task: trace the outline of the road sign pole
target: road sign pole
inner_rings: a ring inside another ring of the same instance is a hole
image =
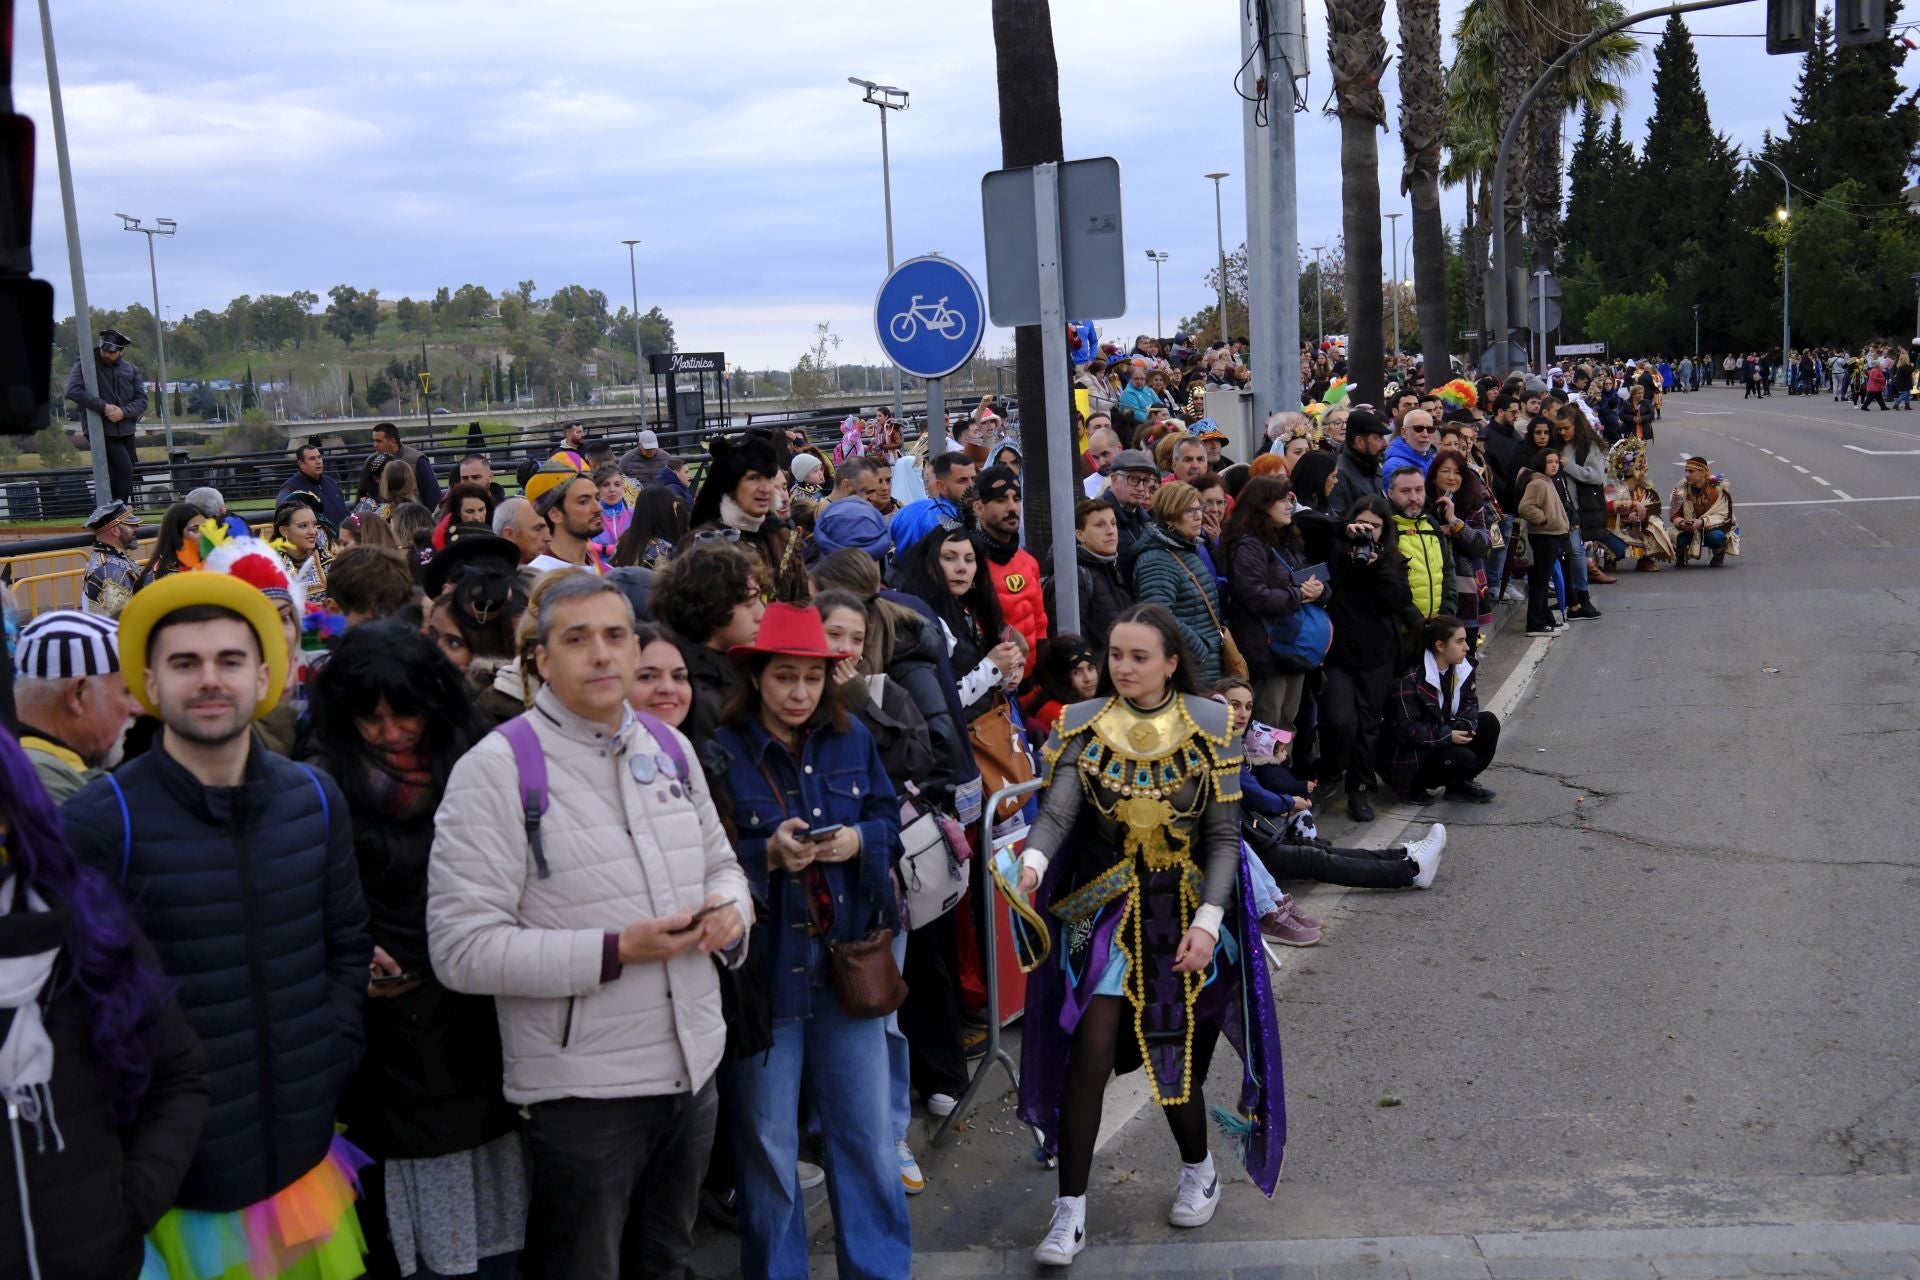
[[[1048,430],[1044,444],[1050,476],[1050,522],[1044,542],[1036,546],[1029,530],[1028,546],[1041,564],[1050,563],[1055,555],[1064,555],[1074,544],[1074,498],[1077,488],[1066,376],[1070,356],[1066,345],[1057,164],[1046,163],[1033,166],[1034,211],[1037,247],[1040,320],[1045,376],[1045,415]],[[1056,592],[1056,617],[1053,622],[1053,634],[1078,634],[1081,624],[1077,589]],[[1225,311],[1220,314],[1224,330]]]
[[[943,378],[933,377],[925,380],[927,401],[926,418],[926,427],[929,437],[929,457],[936,457],[947,451],[948,444],[946,428],[943,389]]]

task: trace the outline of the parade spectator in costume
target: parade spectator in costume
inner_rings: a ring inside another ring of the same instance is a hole
[[[98,506],[89,516],[85,526],[95,535],[87,554],[82,576],[83,606],[88,613],[109,618],[117,618],[140,583],[141,570],[130,554],[138,546],[141,524],[140,518],[125,501],[117,499]]]
[[[1687,459],[1683,480],[1674,487],[1667,504],[1676,548],[1675,568],[1683,568],[1704,554],[1711,553],[1710,567],[1720,567],[1728,554],[1739,555],[1738,536],[1731,491],[1722,476],[1710,473],[1711,464],[1703,457],[1695,456]]]

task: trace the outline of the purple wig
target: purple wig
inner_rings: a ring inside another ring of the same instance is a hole
[[[137,1115],[151,1076],[146,1032],[150,1021],[171,995],[167,981],[138,962],[132,950],[136,927],[115,886],[100,873],[80,863],[66,841],[57,813],[23,748],[6,728],[0,725],[0,805],[9,826],[4,845],[8,870],[52,903],[67,906],[70,916],[62,980],[76,983],[86,1000],[93,1056],[119,1078],[114,1110],[116,1121],[127,1124]]]

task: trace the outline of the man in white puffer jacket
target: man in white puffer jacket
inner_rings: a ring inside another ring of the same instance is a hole
[[[660,741],[634,715],[625,700],[639,659],[631,608],[616,586],[594,574],[569,573],[540,599],[538,668],[545,683],[526,717],[545,763],[548,804],[529,840],[521,770],[506,732],[491,734],[456,764],[439,808],[429,871],[428,929],[436,976],[451,989],[496,997],[508,1100],[524,1108],[534,1207],[529,1243],[553,1274],[595,1280],[629,1274],[682,1274],[716,1115],[714,1079],[727,1039],[714,954],[735,965],[743,959],[751,892],[715,810],[709,786],[685,737],[662,725]]]

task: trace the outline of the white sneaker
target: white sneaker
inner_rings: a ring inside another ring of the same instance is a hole
[[[926,1186],[925,1176],[905,1139],[899,1139],[896,1145],[899,1166],[904,1189],[907,1195],[917,1195],[923,1192]]]
[[[1206,1225],[1214,1215],[1219,1201],[1219,1179],[1211,1157],[1200,1164],[1183,1164],[1173,1204],[1168,1216],[1169,1224],[1176,1227],[1193,1228]]]
[[[799,1188],[804,1192],[824,1185],[825,1177],[824,1170],[821,1166],[802,1160],[797,1162]]]
[[[1446,831],[1443,824],[1435,823],[1420,841],[1408,847],[1408,855],[1416,864],[1417,872],[1412,886],[1418,889],[1428,889],[1435,880],[1446,841]]]
[[[944,1118],[951,1115],[957,1109],[957,1098],[944,1093],[932,1093],[925,1098],[925,1105],[928,1113],[936,1117]]]
[[[1086,1246],[1085,1214],[1086,1196],[1058,1197],[1052,1201],[1053,1215],[1049,1229],[1041,1244],[1033,1251],[1032,1257],[1037,1264],[1067,1267]]]

